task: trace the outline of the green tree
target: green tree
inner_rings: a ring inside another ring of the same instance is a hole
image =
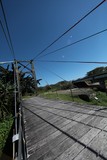
[[[14,83],[14,68],[13,64],[10,70],[9,68],[9,64],[6,69],[0,66],[0,119],[2,119],[6,117],[9,113],[13,113],[14,103],[14,86],[15,88]],[[24,73],[20,72],[20,76],[19,74],[20,80],[20,88],[23,95],[26,93],[34,93],[35,90],[34,81],[32,78],[32,77],[27,76],[27,78]]]
[[[107,67],[98,67],[94,69],[88,72],[87,72],[86,76],[92,76],[100,74],[105,73],[107,72]]]

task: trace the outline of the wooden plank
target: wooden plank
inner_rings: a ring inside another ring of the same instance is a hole
[[[55,159],[57,157],[61,154],[66,150],[72,146],[75,142],[72,140],[68,138],[66,139],[61,143],[52,149],[51,147],[51,151],[50,149],[45,155],[41,156],[38,160],[49,160],[47,159],[51,160]]]
[[[91,147],[99,153],[103,155],[103,156],[107,158],[107,132],[101,131],[103,132],[99,133],[97,137],[91,142],[89,146]]]
[[[107,126],[103,129],[107,131]]]
[[[107,118],[103,118],[96,126],[101,129],[105,129],[103,128],[107,126]]]
[[[49,144],[48,142],[39,149],[35,151],[34,152],[33,157],[34,155],[35,159],[39,159],[41,157],[45,157],[43,156],[49,152],[52,152],[52,149],[55,148],[57,148],[55,147],[61,143],[61,142],[66,141],[67,137],[63,134],[61,134],[59,135],[55,138],[50,141],[49,140]],[[30,159],[32,159],[32,154],[30,151],[31,157],[30,155]]]
[[[60,156],[55,159],[57,160],[71,160],[75,158],[84,148],[83,146],[77,143],[74,143],[71,147],[64,151]]]
[[[72,121],[62,118],[60,120],[53,124],[59,128],[61,128],[70,123]]]
[[[89,122],[93,120],[95,116],[91,115],[86,118],[80,121],[86,124],[87,124],[91,123]]]
[[[97,116],[97,118],[95,115],[94,117],[88,124],[92,126],[94,126],[99,125],[97,124],[101,122],[100,121],[104,118],[100,117]]]
[[[72,160],[70,159],[79,160],[102,160],[102,158],[98,156],[96,158],[96,154],[93,152],[99,153],[107,159],[107,131],[107,118],[99,116],[105,116],[107,112],[105,109],[103,113],[103,107],[88,106],[82,105],[78,105],[75,103],[67,103],[67,104],[63,102],[51,100],[47,100],[42,98],[37,97],[24,102],[27,108],[31,110],[31,111],[25,109],[24,113],[25,115],[25,122],[26,120],[25,126],[27,146],[29,158],[27,159],[32,160],[54,160],[52,159],[61,160]],[[92,147],[91,151],[88,147]],[[96,116],[94,115],[88,115],[91,114],[96,114]],[[28,105],[27,107],[27,103],[29,103]],[[105,131],[101,130],[105,129]],[[80,123],[83,122],[84,124]]]
[[[40,148],[48,143],[50,143],[50,141],[51,141],[57,137],[57,136],[61,135],[61,132],[59,131],[57,131],[51,134],[47,137],[43,137],[45,138],[41,140],[36,143],[33,144],[29,146],[27,146],[28,152],[28,153],[30,152],[28,151],[35,152],[35,150],[41,149]]]
[[[85,119],[89,117],[89,115],[85,114],[81,114],[83,115],[79,117],[75,120],[79,122],[80,122]]]
[[[80,155],[79,153],[76,158],[73,159],[75,160],[101,160],[101,158],[97,156],[93,153],[87,149],[84,149],[81,153],[80,151]],[[70,160],[72,159],[71,157]]]
[[[81,124],[78,123],[71,128],[71,129],[66,131],[67,133],[71,135],[77,139],[79,139],[88,132],[91,128],[91,127]]]
[[[93,128],[90,130],[89,129],[89,133],[88,131],[84,136],[80,138],[80,141],[86,145],[90,144],[88,143],[90,142],[97,136],[99,132],[101,132],[99,129]]]
[[[62,127],[62,130],[65,131],[70,130],[73,126],[77,124],[77,122],[71,121],[71,122],[66,125],[67,126]]]

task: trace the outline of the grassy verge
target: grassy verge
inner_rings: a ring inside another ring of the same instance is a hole
[[[49,94],[49,92],[45,92],[39,95],[45,98],[52,99],[56,99],[68,101],[72,101],[83,104],[100,105],[98,106],[107,106],[107,97],[106,93],[98,91],[97,93],[96,91],[96,98],[97,96],[98,100],[93,99],[95,98],[92,99],[88,102],[84,100],[83,100],[77,96],[72,97],[70,94],[58,94],[57,92],[55,93],[50,92]]]
[[[22,98],[23,100],[37,96],[37,93],[26,93],[26,94],[22,96]]]
[[[12,116],[9,116],[8,118],[0,122],[0,151],[2,151],[5,145],[6,141],[7,138],[10,131],[11,127],[13,123],[13,121]]]

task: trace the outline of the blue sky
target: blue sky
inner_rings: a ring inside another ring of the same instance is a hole
[[[36,56],[40,52],[57,38],[88,12],[98,4],[101,0],[44,0],[16,0],[12,1],[6,0],[2,0],[5,10],[9,28],[13,45],[15,51],[16,59],[19,60],[29,60]],[[103,65],[87,64],[53,63],[41,62],[37,60],[68,60],[75,61],[79,60],[84,61],[107,61],[107,32],[104,33],[72,46],[55,53],[42,57],[38,58],[35,62],[35,66],[37,77],[37,79],[42,78],[41,85],[46,85],[46,80],[50,84],[55,83],[62,80],[56,76],[48,71],[48,69],[56,73],[66,80],[73,80],[85,76],[86,72],[97,67],[101,66]],[[69,44],[75,41],[88,36],[95,33],[107,28],[107,2],[105,2],[96,10],[79,24],[73,29],[64,36],[57,42],[46,51],[42,55],[61,47]],[[1,28],[0,29],[0,61],[4,61],[13,60],[11,52],[9,49]],[[4,22],[2,13],[0,7],[0,19]]]

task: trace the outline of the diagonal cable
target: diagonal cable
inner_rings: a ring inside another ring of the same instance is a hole
[[[101,2],[95,7],[84,16],[73,25],[66,31],[57,38],[50,44],[44,49],[33,58],[34,59],[36,59],[38,57],[49,48],[61,38],[71,30],[75,27],[82,21],[87,17],[94,11],[102,5],[106,0],[104,0]]]
[[[3,5],[2,0],[0,2],[3,14],[4,18],[7,31],[10,43],[13,56],[14,60],[15,58],[16,60],[14,50],[11,38],[8,25],[5,12]]]
[[[103,33],[106,32],[107,32],[107,29],[103,29],[105,30],[102,30],[89,36],[85,37],[74,42],[68,45],[66,45],[53,51],[47,53],[43,55],[39,56],[39,58],[49,55],[64,49],[76,44],[91,38],[98,35]]]
[[[0,19],[0,24],[3,32],[8,45],[9,49],[12,51],[8,38],[3,25],[2,21]]]

